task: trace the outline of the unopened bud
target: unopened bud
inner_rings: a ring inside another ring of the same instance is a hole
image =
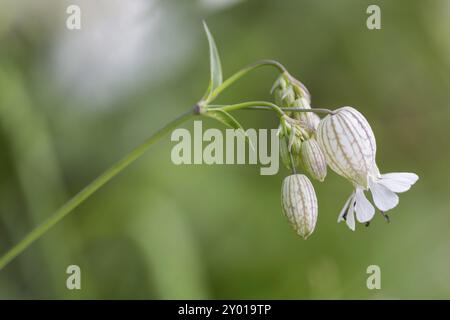
[[[289,149],[288,142],[287,138],[283,136],[280,136],[279,143],[279,147],[280,157],[284,165],[288,170],[293,171],[293,170],[298,168],[300,164],[300,157],[292,151],[293,149],[297,150],[297,148],[302,148],[296,144],[296,148],[291,149],[292,155],[292,157]],[[293,169],[292,165],[293,163],[294,167]]]
[[[286,74],[282,74],[275,82],[272,88],[271,92],[273,93],[276,104],[281,107],[287,107],[292,105],[296,99],[296,94],[293,87],[285,75]]]
[[[313,137],[303,142],[301,148],[301,161],[305,169],[313,178],[322,182],[325,178],[327,174],[327,164],[325,156],[318,143]]]
[[[275,82],[273,86],[271,91],[274,96],[276,104],[282,107],[296,107],[296,101],[301,99],[305,101],[303,103],[309,107],[311,101],[309,92],[305,86],[298,80],[293,77],[288,73],[284,71],[280,76]]]
[[[293,117],[298,120],[305,124],[305,126],[310,133],[311,133],[315,132],[320,122],[320,117],[316,114],[312,112],[293,112]],[[304,109],[311,109],[311,108],[308,102],[305,98],[300,98],[302,99],[298,99],[294,102],[293,107]]]
[[[282,208],[284,213],[298,234],[306,239],[311,235],[315,227],[318,215],[318,207],[317,200],[314,189],[309,179],[305,175],[299,174],[295,174],[289,176],[284,179],[282,187],[282,193],[281,197],[282,201]]]
[[[289,74],[287,74],[287,78],[289,82],[292,86],[295,92],[297,97],[305,99],[305,101],[309,106],[311,103],[311,96],[308,90],[304,84]]]
[[[294,171],[294,169],[297,169],[300,164],[300,160],[301,146],[302,142],[309,137],[308,131],[304,129],[304,124],[297,120],[286,117],[284,119],[285,123],[285,127],[280,126],[279,131],[279,144],[280,155],[282,162],[288,170]]]
[[[298,80],[285,71],[277,80],[272,88],[272,92],[274,96],[275,102],[278,106],[286,108],[292,108],[311,109],[311,97],[307,88]],[[311,133],[317,129],[320,119],[317,115],[311,112],[300,112],[287,112],[288,115],[303,122]]]

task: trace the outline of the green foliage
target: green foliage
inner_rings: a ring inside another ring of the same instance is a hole
[[[210,66],[210,80],[208,88],[203,100],[208,100],[214,90],[221,85],[223,81],[222,68],[220,59],[218,51],[213,37],[205,21],[203,21],[204,30],[207,36],[209,46]]]

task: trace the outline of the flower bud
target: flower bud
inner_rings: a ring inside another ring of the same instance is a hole
[[[309,92],[305,86],[298,80],[293,77],[288,73],[284,71],[275,82],[273,86],[271,91],[274,95],[276,104],[282,107],[295,107],[296,101],[301,99],[305,101],[301,103],[309,107],[311,100]]]
[[[286,168],[290,170],[296,169],[300,164],[300,160],[301,146],[302,142],[309,137],[308,131],[304,129],[304,124],[297,120],[288,117],[284,117],[284,126],[279,126],[279,135],[280,141],[279,149],[281,159]],[[294,168],[292,168],[292,162],[294,162]],[[291,157],[291,153],[292,155],[292,160]]]
[[[280,135],[279,143],[279,147],[280,157],[284,165],[288,170],[293,171],[294,168],[296,169],[299,167],[300,163],[300,158],[297,154],[296,156],[293,152],[292,159],[291,161],[291,156],[289,150],[288,142],[286,137],[282,136],[282,138]],[[293,169],[292,167],[292,162],[294,162],[294,167]],[[301,151],[301,146],[300,149]]]
[[[288,82],[293,88],[296,95],[296,97],[305,99],[306,104],[309,106],[311,103],[311,96],[308,90],[304,84],[297,79],[290,75],[291,74],[286,73],[286,77]]]
[[[272,88],[272,92],[274,95],[275,102],[279,107],[294,108],[311,109],[311,97],[307,88],[298,80],[293,77],[289,73],[285,72],[278,78]],[[306,128],[311,132],[315,131],[321,119],[315,114],[311,112],[287,112],[288,115],[306,124]]]
[[[307,239],[313,232],[316,224],[318,213],[318,207],[317,200],[314,189],[309,179],[305,175],[299,174],[295,174],[289,176],[284,179],[282,187],[282,192],[281,196],[283,213],[285,214],[297,233],[305,239]]]
[[[322,182],[325,178],[327,173],[327,164],[325,156],[317,141],[313,137],[303,142],[301,146],[301,161],[305,169],[313,178]]]
[[[312,112],[293,112],[293,117],[298,120],[305,124],[305,128],[311,133],[315,132],[320,122],[320,117],[316,114]],[[304,97],[300,99],[297,99],[292,106],[293,107],[305,109],[311,109],[310,105],[309,104]]]
[[[334,115],[328,115],[320,121],[317,131],[317,140],[325,155],[328,164],[335,172],[351,181],[354,184],[367,188],[368,186],[368,176],[373,170],[376,152],[376,144],[374,135],[370,126],[362,114],[352,107],[343,107],[336,110]]]
[[[275,102],[278,106],[283,107],[287,107],[292,105],[296,99],[296,95],[294,89],[287,78],[283,73],[275,82],[272,88],[272,92],[274,96]]]

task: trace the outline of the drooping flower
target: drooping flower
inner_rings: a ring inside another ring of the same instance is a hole
[[[338,222],[345,220],[350,229],[355,230],[355,214],[357,221],[364,223],[369,222],[375,214],[375,209],[365,196],[364,191],[370,190],[376,207],[383,212],[387,211],[395,207],[400,202],[396,193],[405,192],[419,179],[415,173],[397,173],[381,174],[376,164],[376,141],[372,130],[369,124],[362,114],[352,107],[344,107],[336,110],[333,115],[328,115],[321,120],[316,133],[318,141],[324,152],[328,165],[338,174],[349,180],[354,185],[354,191],[345,204],[338,218]]]
[[[295,174],[289,176],[284,179],[282,187],[281,198],[283,212],[299,235],[306,239],[311,235],[315,228],[318,215],[318,207],[316,195],[313,187],[309,179],[305,175],[299,174]]]

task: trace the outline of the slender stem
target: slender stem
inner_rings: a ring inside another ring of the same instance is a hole
[[[313,108],[309,109],[293,107],[280,107],[275,104],[269,102],[263,101],[251,101],[253,102],[248,102],[230,105],[208,105],[209,108],[214,109],[219,108],[225,111],[233,111],[242,109],[251,110],[269,110],[276,111],[280,116],[284,115],[284,111],[299,112],[308,112],[330,114],[335,114],[335,111],[327,109],[321,108]]]
[[[197,112],[191,110],[181,115],[167,124],[156,132],[149,138],[102,174],[67,202],[42,223],[33,230],[17,244],[4,254],[0,259],[0,270],[26,249],[77,207],[104,185],[147,151],[149,147],[175,128],[192,117]]]
[[[285,114],[281,108],[275,104],[270,102],[262,101],[249,101],[251,102],[247,102],[230,105],[209,105],[208,107],[212,109],[220,109],[227,112],[239,110],[244,109],[253,109],[256,107],[260,107],[260,106],[264,107],[264,110],[272,110],[276,112],[279,117],[281,117],[285,115]]]
[[[203,108],[216,98],[222,92],[231,85],[253,70],[263,66],[272,66],[277,68],[281,73],[286,72],[285,67],[277,61],[271,60],[261,60],[237,72],[226,80],[212,92],[207,101],[201,101],[191,110],[181,115],[156,132],[143,143],[107,170],[67,202],[42,223],[33,230],[0,258],[0,271],[9,263],[60,221],[104,185],[147,151],[149,147],[173,129],[193,116],[203,113]],[[285,115],[282,109],[273,103],[262,101],[249,102],[219,107],[225,111],[230,111],[249,108],[261,108],[274,110],[281,119]]]
[[[284,111],[299,112],[309,112],[318,113],[331,114],[335,114],[335,111],[327,109],[321,108],[314,108],[308,109],[292,107],[286,107],[282,108],[279,108]],[[271,108],[266,106],[261,106],[253,106],[246,109],[263,110],[271,110]]]
[[[260,67],[267,66],[272,66],[278,69],[281,73],[286,72],[286,68],[280,63],[274,60],[260,60],[242,69],[231,76],[227,79],[218,87],[214,90],[208,99],[204,104],[208,104],[214,100],[218,95],[235,82],[250,72]]]
[[[289,150],[290,162],[291,162],[292,172],[294,175],[297,174],[297,173],[294,160],[293,158],[293,154],[292,154],[291,150]]]

